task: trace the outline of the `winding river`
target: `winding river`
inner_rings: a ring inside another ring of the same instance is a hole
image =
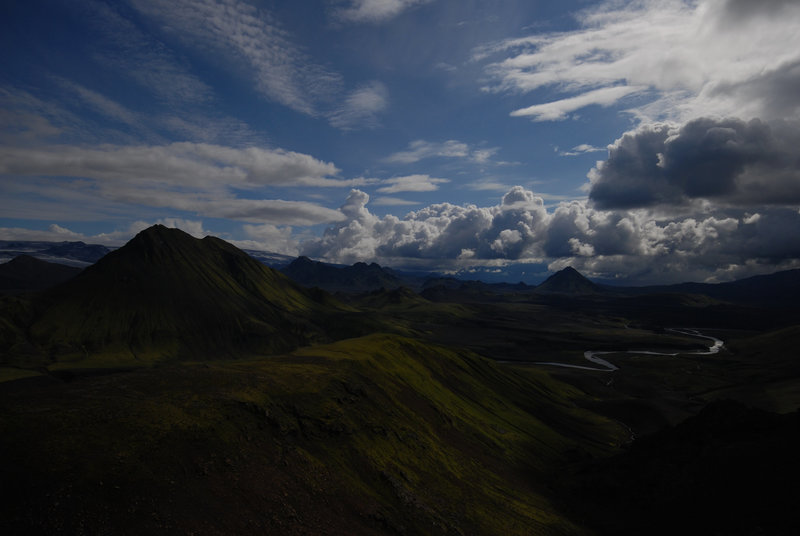
[[[647,355],[676,356],[680,354],[695,355],[710,355],[718,353],[724,345],[723,341],[715,337],[705,335],[694,329],[686,328],[666,328],[667,331],[684,335],[706,339],[712,341],[712,343],[707,350],[663,352],[640,350],[598,351],[589,350],[584,352],[584,358],[598,367],[577,365],[555,362],[537,362],[534,364],[604,372],[612,372],[620,369],[616,365],[598,356],[602,355],[623,353],[632,354]]]

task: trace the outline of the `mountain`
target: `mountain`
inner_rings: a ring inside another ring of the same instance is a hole
[[[357,263],[351,266],[339,267],[317,261],[316,262],[302,255],[281,271],[298,284],[308,287],[318,287],[331,292],[345,292],[352,293],[372,291],[380,289],[392,289],[404,286],[404,280],[388,270],[383,268],[376,263],[367,264],[362,262]]]
[[[534,293],[569,294],[594,294],[602,292],[602,288],[589,280],[572,267],[567,267],[552,275],[534,289]]]
[[[14,292],[42,290],[56,285],[74,277],[81,272],[81,268],[43,261],[29,255],[22,254],[7,262],[0,265],[0,292]]]
[[[379,310],[396,308],[401,307],[424,307],[430,304],[428,300],[407,287],[399,287],[392,289],[385,289],[383,288],[357,296],[356,302],[359,307]]]
[[[21,254],[25,254],[48,262],[83,267],[92,264],[112,250],[108,247],[96,244],[89,244],[79,241],[49,242],[41,241],[0,241],[0,262],[4,259],[10,259]]]
[[[110,249],[102,245],[95,244],[91,245],[80,241],[75,242],[62,242],[49,247],[41,251],[41,255],[52,257],[60,257],[94,263],[110,252]]]
[[[47,292],[37,303],[38,314],[29,331],[45,353],[62,355],[64,359],[87,359],[94,355],[116,355],[124,360],[135,362],[167,357],[225,357],[245,351],[269,352],[288,349],[317,340],[329,340],[325,328],[330,314],[338,308],[321,293],[303,289],[278,272],[265,266],[225,241],[212,237],[197,239],[179,230],[156,225],[138,234],[122,248],[112,252],[68,282]]]
[[[800,301],[800,269],[795,269],[755,276],[730,282],[718,283],[702,283],[690,282],[671,285],[636,287],[616,287],[604,286],[605,289],[627,294],[694,294],[704,295],[718,300],[751,305],[770,306],[796,306]]]

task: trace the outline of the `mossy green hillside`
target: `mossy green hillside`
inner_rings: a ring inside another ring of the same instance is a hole
[[[584,394],[537,371],[522,372],[503,368],[477,356],[397,336],[377,334],[257,360],[174,365],[77,380],[62,386],[6,392],[0,399],[0,444],[2,448],[2,482],[19,492],[3,501],[3,518],[11,527],[65,534],[79,526],[89,531],[109,526],[116,533],[201,533],[470,534],[584,534],[549,498],[548,485],[569,452],[605,453],[628,435],[618,424],[577,408]]]
[[[326,328],[329,319],[352,311],[324,294],[301,288],[276,271],[263,265],[228,243],[213,237],[196,239],[179,230],[156,225],[142,232],[123,247],[109,254],[75,278],[45,294],[36,303],[37,313],[29,329],[29,338],[50,361],[97,362],[99,356],[116,356],[112,361],[128,364],[132,362],[149,363],[167,358],[230,357],[253,351],[270,353],[289,350],[303,344],[329,341],[339,336]],[[337,324],[348,335],[346,323]]]

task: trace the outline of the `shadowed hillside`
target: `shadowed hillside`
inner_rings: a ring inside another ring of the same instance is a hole
[[[602,454],[628,436],[622,426],[576,407],[584,394],[537,371],[508,371],[474,355],[395,336],[374,335],[260,360],[163,367],[75,381],[61,387],[0,385],[0,526],[5,534],[291,534],[578,535],[587,533],[564,516],[549,496],[548,483],[572,450]]]
[[[300,256],[281,271],[294,281],[304,286],[311,287],[318,287],[331,292],[361,292],[372,291],[382,288],[393,289],[405,285],[404,281],[389,271],[380,267],[377,263],[368,264],[361,262],[351,266],[339,267],[312,260],[307,257]]]
[[[535,293],[552,293],[578,295],[587,294],[592,294],[601,292],[601,288],[589,280],[572,267],[567,267],[551,276],[535,288]]]
[[[0,292],[15,292],[41,290],[51,287],[70,279],[81,272],[80,268],[43,261],[29,255],[20,255],[7,262],[0,264]]]

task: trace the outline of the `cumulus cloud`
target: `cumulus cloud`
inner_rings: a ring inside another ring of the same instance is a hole
[[[800,144],[800,122],[774,122],[770,124],[760,120],[698,118],[680,126],[664,124],[646,125],[624,135],[609,147],[609,158],[599,163],[589,174],[591,183],[590,198],[599,208],[625,208],[664,205],[684,205],[699,199],[744,205],[800,203],[800,161],[796,149]]]
[[[448,203],[436,204],[409,213],[402,220],[391,214],[379,219],[366,208],[370,196],[363,192],[354,189],[341,210],[348,219],[326,230],[321,238],[306,241],[302,248],[305,254],[343,262],[378,258],[455,259],[462,255],[464,250],[472,251],[475,258],[519,258],[540,239],[538,235],[546,218],[546,213],[542,199],[520,187],[515,187],[506,194],[499,206],[483,208],[472,205],[459,206]]]
[[[293,234],[293,228],[286,226],[278,226],[270,224],[255,225],[245,224],[243,230],[248,239],[246,240],[233,240],[234,245],[241,248],[254,249],[287,255],[297,255],[299,251],[297,238]]]
[[[342,20],[354,22],[370,22],[372,23],[381,22],[396,16],[405,10],[413,6],[430,2],[432,0],[348,0],[347,5],[336,10],[335,15]]]
[[[724,280],[787,267],[800,266],[800,236],[780,230],[800,227],[800,213],[794,209],[766,208],[756,215],[737,208],[669,217],[646,209],[624,210],[600,210],[583,201],[561,202],[550,211],[545,208],[542,197],[517,185],[506,193],[498,205],[483,207],[472,205],[435,204],[410,212],[402,218],[391,215],[376,217],[367,207],[369,195],[354,189],[341,209],[347,219],[327,229],[321,237],[308,239],[299,247],[303,254],[342,263],[371,260],[397,265],[419,265],[460,267],[515,262],[548,262],[552,270],[572,265],[591,276],[619,280],[629,283],[679,282],[685,280]]]
[[[551,101],[537,103],[513,113],[537,120],[562,120],[580,108],[596,104],[608,106],[635,92],[641,101],[633,111],[642,119],[685,121],[705,115],[736,115],[745,119],[795,117],[800,113],[795,95],[800,73],[800,33],[796,32],[800,17],[800,3],[790,1],[748,2],[741,0],[635,0],[604,2],[576,14],[579,28],[573,31],[541,34],[494,43],[474,51],[477,62],[493,58],[485,68],[490,78],[486,91],[528,93],[541,88],[553,90],[561,97]]]

